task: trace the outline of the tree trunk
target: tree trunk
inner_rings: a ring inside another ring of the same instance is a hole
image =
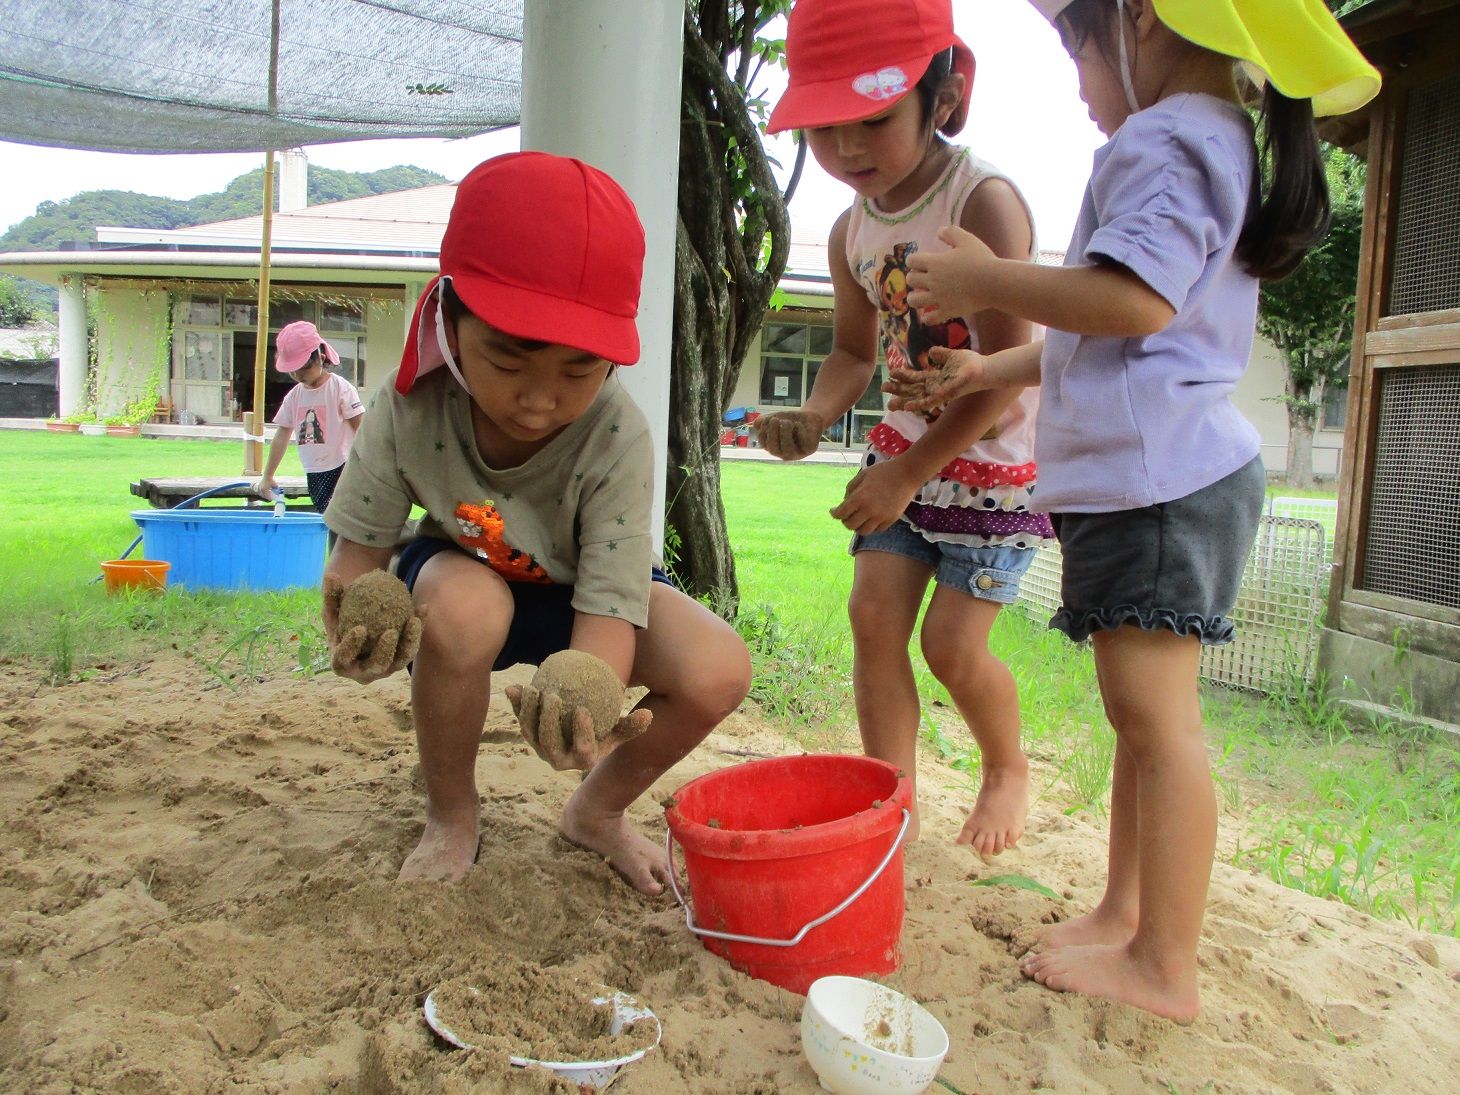
[[[1289,380],[1288,386],[1288,397],[1286,401],[1289,428],[1285,477],[1289,486],[1300,489],[1312,489],[1315,485],[1312,458],[1312,447],[1316,418],[1316,407],[1312,400],[1312,390],[1310,385],[1296,385]]]
[[[732,616],[738,603],[738,587],[720,493],[719,438],[722,418],[789,253],[789,220],[742,87],[726,69],[727,59],[738,53],[743,59],[759,25],[754,8],[733,28],[722,5],[707,3],[687,6],[675,268],[674,326],[668,439],[666,560],[681,586],[693,597],[707,597],[718,612]]]

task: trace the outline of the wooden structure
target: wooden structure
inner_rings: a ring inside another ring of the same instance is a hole
[[[1332,685],[1351,697],[1451,724],[1460,724],[1460,201],[1460,0],[1371,0],[1341,20],[1349,33],[1384,76],[1384,90],[1365,112],[1327,124],[1325,134],[1367,157],[1368,174],[1347,427],[1340,485],[1340,518],[1320,661]]]
[[[237,481],[229,478],[188,477],[184,478],[145,478],[131,484],[131,494],[146,499],[153,508],[174,508],[177,504],[198,494]],[[309,498],[305,476],[282,476],[275,479],[276,484],[284,491],[286,499]],[[244,498],[259,506],[268,504],[255,495],[251,483],[210,494],[213,499]]]

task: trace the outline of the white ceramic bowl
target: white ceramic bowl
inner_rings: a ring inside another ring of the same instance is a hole
[[[947,1033],[935,1017],[910,998],[868,979],[830,975],[816,980],[808,991],[800,1020],[803,1048],[824,1089],[839,1095],[916,1095],[931,1086],[950,1046]]]
[[[621,1067],[644,1058],[648,1050],[657,1046],[662,1038],[662,1025],[651,1010],[638,1004],[636,1000],[624,993],[608,990],[610,995],[595,996],[591,1002],[596,1006],[614,1006],[614,1016],[610,1024],[610,1034],[617,1034],[633,1022],[646,1019],[653,1022],[655,1034],[651,1045],[632,1054],[611,1060],[558,1062],[515,1056],[509,1057],[514,1066],[538,1065],[549,1069],[569,1082],[599,1088],[607,1086]],[[427,1025],[447,1042],[463,1049],[475,1048],[441,1023],[432,992],[425,999],[423,1009]]]

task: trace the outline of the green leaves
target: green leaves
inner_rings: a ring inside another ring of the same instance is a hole
[[[976,880],[969,884],[975,886],[1004,886],[1033,892],[1056,901],[1062,901],[1061,896],[1048,887],[1029,877],[1017,874],[1006,874]]]

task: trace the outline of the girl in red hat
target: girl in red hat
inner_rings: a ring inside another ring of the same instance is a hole
[[[855,190],[855,202],[835,221],[828,248],[835,295],[834,344],[803,407],[759,420],[761,445],[781,459],[800,459],[816,449],[822,434],[860,399],[876,377],[879,349],[890,367],[927,368],[934,347],[1002,349],[1029,342],[1030,324],[989,309],[929,324],[907,304],[907,272],[913,255],[943,246],[936,234],[949,225],[964,227],[1003,257],[1028,262],[1036,249],[1031,216],[1019,190],[996,168],[946,140],[965,124],[974,67],[972,54],[954,32],[949,0],[800,0],[790,14],[787,41],[789,88],[772,113],[769,130],[800,129],[819,165]],[[1053,534],[1047,518],[1027,509],[1035,474],[1032,452],[1035,392],[978,393],[933,415],[892,412],[871,432],[862,468],[831,515],[853,532],[854,580],[849,607],[855,647],[854,690],[864,749],[915,776],[920,708],[909,647],[928,582],[937,581],[920,633],[927,665],[947,690],[980,745],[983,777],[979,796],[957,840],[984,856],[999,854],[1023,835],[1028,805],[1028,762],[1021,748],[1018,694],[1011,671],[988,649],[989,633],[1002,606],[1011,603],[1041,541]]]

